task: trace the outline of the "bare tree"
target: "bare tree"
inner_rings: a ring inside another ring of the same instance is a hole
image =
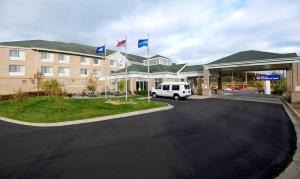
[[[20,87],[16,93],[15,92],[14,98],[17,103],[20,104],[21,112],[23,112],[23,108],[24,104],[28,99],[28,98],[27,94],[24,93]]]

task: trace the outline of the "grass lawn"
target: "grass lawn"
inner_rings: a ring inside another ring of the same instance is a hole
[[[16,103],[14,100],[0,101],[0,116],[22,121],[31,122],[42,123],[46,123],[68,121],[98,117],[135,111],[159,107],[167,105],[164,103],[156,102],[152,101],[150,104],[145,100],[140,100],[135,97],[129,97],[128,101],[131,103],[122,104],[125,100],[125,98],[113,98],[112,103],[108,103],[103,99],[63,99],[62,105],[60,114],[56,104],[55,100],[48,101],[48,97],[31,97],[24,103],[23,112],[21,112],[20,104]],[[120,102],[121,104],[115,104]]]

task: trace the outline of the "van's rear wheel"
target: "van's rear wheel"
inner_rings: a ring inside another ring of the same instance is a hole
[[[179,98],[180,98],[178,94],[176,94],[173,96],[174,100],[179,100]]]
[[[152,97],[155,98],[157,97],[156,93],[152,93]]]

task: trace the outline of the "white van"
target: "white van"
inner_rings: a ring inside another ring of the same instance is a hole
[[[190,96],[191,96],[191,89],[189,84],[185,82],[163,82],[157,86],[152,88],[151,93],[152,97],[154,98],[158,96],[167,97],[172,97],[176,100]]]

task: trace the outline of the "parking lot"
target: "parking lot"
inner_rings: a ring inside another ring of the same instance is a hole
[[[291,121],[280,104],[261,103],[224,99],[209,99],[175,101],[171,99],[157,99],[171,104],[176,107],[171,110],[93,123],[69,126],[44,128],[23,126],[0,122],[0,178],[126,178],[147,178],[154,179],[165,178],[265,178],[274,177],[286,167],[295,149],[295,133]]]

